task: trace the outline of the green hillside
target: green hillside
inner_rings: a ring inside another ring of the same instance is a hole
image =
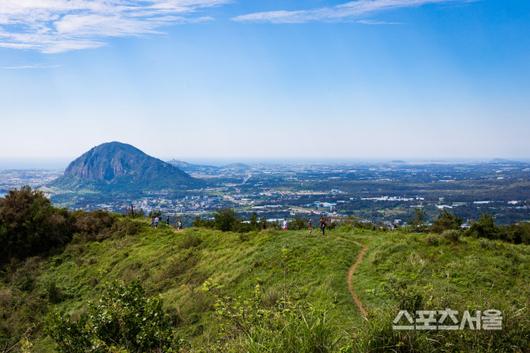
[[[305,231],[280,231],[270,230],[242,234],[194,228],[178,232],[167,226],[152,230],[143,220],[120,219],[121,226],[108,238],[98,241],[74,240],[63,253],[46,259],[30,258],[23,264],[5,271],[0,289],[1,331],[4,336],[26,336],[32,345],[31,352],[56,352],[53,340],[44,334],[43,320],[47,313],[55,311],[65,312],[75,318],[85,311],[88,302],[97,300],[106,283],[118,280],[128,283],[138,279],[149,295],[160,295],[180,337],[185,341],[184,351],[214,351],[222,333],[222,321],[215,313],[216,303],[220,297],[243,301],[253,299],[258,284],[260,301],[264,307],[271,306],[284,297],[308,311],[326,314],[326,326],[333,334],[333,351],[386,351],[379,345],[381,337],[404,352],[411,351],[407,344],[420,346],[432,337],[440,345],[429,343],[433,352],[469,351],[504,351],[523,352],[527,347],[530,334],[528,304],[530,296],[530,248],[526,245],[516,245],[482,239],[463,238],[457,239],[437,235],[409,234],[403,232],[370,231],[343,226],[331,231],[326,237]],[[411,303],[427,309],[483,310],[490,309],[503,309],[505,329],[501,332],[483,332],[463,331],[444,333],[454,342],[463,342],[460,347],[447,345],[440,333],[419,333],[416,337],[410,333],[394,334],[388,330],[399,306],[407,305]],[[362,243],[368,247],[367,254],[352,277],[353,287],[369,313],[368,320],[363,319],[354,304],[347,285],[347,271],[360,253]],[[236,352],[250,351],[243,338],[237,338],[237,343],[226,345]]]

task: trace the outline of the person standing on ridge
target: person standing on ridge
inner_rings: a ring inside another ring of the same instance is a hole
[[[154,219],[154,227],[157,228],[158,228],[159,220],[160,220],[158,216],[157,215]]]
[[[323,236],[325,236],[326,224],[326,220],[324,216],[321,216],[320,221],[320,228]]]
[[[309,219],[307,224],[309,232],[309,235],[312,235],[313,227],[311,219]]]

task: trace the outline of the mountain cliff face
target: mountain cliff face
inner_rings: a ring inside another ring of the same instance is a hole
[[[93,148],[72,162],[65,171],[64,176],[53,182],[52,186],[75,189],[84,188],[104,188],[118,191],[122,190],[163,189],[177,189],[194,187],[200,185],[200,180],[195,179],[176,167],[146,154],[140,150],[130,145],[117,142],[109,142]]]

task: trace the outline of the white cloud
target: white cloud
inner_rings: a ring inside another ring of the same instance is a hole
[[[108,38],[160,33],[162,27],[174,24],[193,23],[208,21],[210,17],[198,14],[203,9],[228,3],[231,0],[83,0],[1,0],[0,5],[0,47],[18,49],[32,49],[47,53],[56,53],[66,51],[100,47],[105,45]]]
[[[1,67],[1,69],[6,70],[40,70],[51,69],[55,69],[60,67],[60,65],[56,65],[36,64],[31,64],[27,65],[7,66]]]
[[[356,21],[356,23],[367,25],[400,25],[404,23],[400,22],[395,22],[376,20],[367,19],[364,19]]]
[[[404,8],[417,7],[429,4],[435,4],[463,2],[470,2],[475,0],[357,0],[355,1],[350,1],[341,5],[305,10],[256,12],[235,17],[234,21],[245,22],[282,23],[300,23],[320,21],[341,21],[351,19],[358,19],[364,16],[380,11]],[[364,20],[365,24],[385,24],[381,22],[377,23],[372,20]]]

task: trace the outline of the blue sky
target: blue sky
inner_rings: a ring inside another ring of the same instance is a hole
[[[519,0],[492,1],[438,0],[281,1],[233,0],[147,0],[142,2],[126,0],[6,0],[0,3],[0,158],[71,158],[100,143],[115,140],[131,143],[153,155],[165,158],[201,159],[324,158],[357,159],[492,158],[497,157],[530,158],[530,2]]]

